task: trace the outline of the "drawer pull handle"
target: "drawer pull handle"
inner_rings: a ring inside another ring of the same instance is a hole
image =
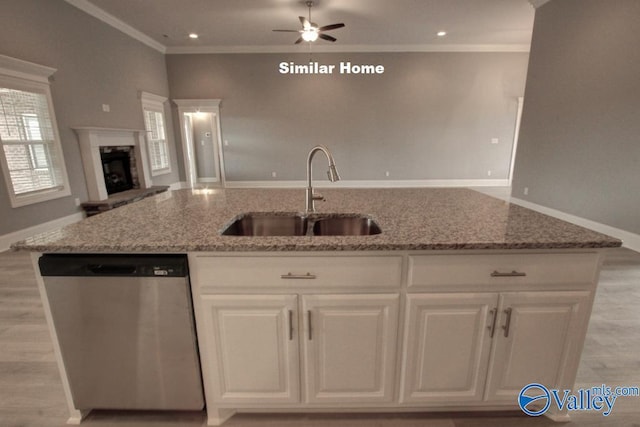
[[[508,308],[503,311],[506,315],[506,321],[504,326],[501,327],[504,329],[504,337],[506,338],[509,336],[510,326],[512,314],[512,308]]]
[[[309,273],[309,272],[303,275],[301,274],[293,274],[290,272],[285,275],[281,275],[282,280],[283,279],[316,279],[316,275]]]
[[[293,311],[291,310],[288,311],[289,331],[289,339],[290,341],[293,340],[294,327],[293,324]]]
[[[490,310],[489,314],[492,319],[492,323],[487,327],[490,331],[490,338],[493,338],[495,332],[497,317],[498,311],[497,307]]]
[[[308,324],[308,338],[311,342],[312,338],[312,314],[310,310],[308,312],[307,310]]]
[[[499,272],[495,270],[491,273],[491,277],[525,277],[527,273],[523,272],[519,272],[515,270],[513,270],[510,272]]]

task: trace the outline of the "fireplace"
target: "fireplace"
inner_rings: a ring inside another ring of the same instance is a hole
[[[113,194],[131,189],[149,189],[152,184],[149,169],[143,130],[84,127],[82,128],[74,128],[79,137],[80,150],[83,162],[90,202],[105,201]]]
[[[133,156],[133,147],[100,147],[100,153],[105,182],[106,190],[108,195],[136,188],[139,188],[139,183],[134,182],[132,174],[132,165],[135,166],[135,159]]]

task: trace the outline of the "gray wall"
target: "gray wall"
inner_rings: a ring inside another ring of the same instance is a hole
[[[5,183],[0,175],[0,235],[79,212],[73,200],[77,197],[84,201],[88,199],[77,139],[72,126],[91,126],[144,129],[144,124],[138,91],[142,90],[164,96],[169,95],[164,55],[136,41],[61,0],[2,0],[0,7],[0,54],[56,68],[51,88],[72,193],[69,197],[13,209],[10,205]],[[154,183],[169,184],[178,181],[178,168],[175,155],[172,150],[173,173],[153,178]],[[102,113],[101,104],[110,104],[111,113]],[[169,119],[168,131],[173,148],[173,128]],[[167,118],[171,117],[167,107]]]
[[[536,11],[522,122],[512,192],[513,196],[631,232],[640,234],[640,1],[634,0],[553,0]],[[523,195],[525,186],[530,191],[528,196]]]
[[[227,181],[272,181],[271,171],[277,172],[277,180],[304,180],[306,154],[313,145],[323,143],[332,150],[342,177],[346,180],[506,179],[508,175],[518,96],[523,95],[528,57],[526,53],[347,53],[341,54],[313,54],[312,60],[327,64],[349,61],[353,64],[383,64],[386,70],[383,75],[287,75],[278,73],[278,64],[284,60],[308,64],[309,54],[242,54],[166,55],[171,98],[221,98],[221,136],[230,143],[224,150]],[[499,138],[500,144],[491,144],[491,138]]]

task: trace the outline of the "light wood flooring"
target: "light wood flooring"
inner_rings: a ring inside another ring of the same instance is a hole
[[[0,427],[39,427],[64,426],[67,418],[66,404],[58,371],[54,359],[51,341],[47,328],[28,253],[2,252],[0,256]],[[640,386],[640,254],[626,249],[611,250],[603,269],[575,388],[596,386],[604,383],[608,385]],[[556,424],[544,417],[532,418],[518,412],[505,413],[368,414],[266,415],[240,414],[235,416],[224,425],[230,427],[498,427],[504,426],[545,427],[557,425],[594,427],[599,426],[640,427],[640,398],[618,398],[611,416],[605,417],[597,413],[574,413],[569,424]],[[203,426],[207,423],[203,413],[161,413],[95,412],[82,425],[130,427]]]

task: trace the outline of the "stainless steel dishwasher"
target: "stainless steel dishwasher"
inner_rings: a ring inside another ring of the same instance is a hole
[[[189,282],[187,257],[183,255],[101,255],[46,254],[39,259],[39,265],[51,309],[53,320],[76,409],[198,410],[204,407],[202,384],[196,340]]]

